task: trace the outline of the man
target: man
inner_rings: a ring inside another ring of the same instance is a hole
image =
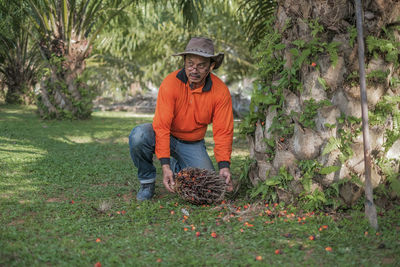
[[[162,166],[163,184],[168,191],[173,192],[174,188],[173,174],[187,167],[194,167],[214,170],[214,166],[206,150],[204,139],[208,124],[213,123],[213,133],[215,145],[214,152],[219,168],[219,174],[225,178],[228,192],[232,190],[232,185],[230,169],[230,160],[232,148],[233,132],[233,118],[231,97],[228,88],[218,77],[211,73],[221,65],[224,57],[223,53],[214,54],[213,42],[209,39],[196,37],[191,39],[187,45],[185,51],[174,55],[184,57],[184,68],[173,72],[165,78],[159,89],[155,114],[152,124],[143,124],[134,128],[129,136],[130,154],[133,161],[138,170],[138,177],[141,185],[137,197],[138,201],[148,200],[154,197],[156,170],[153,164],[153,154],[155,153]]]

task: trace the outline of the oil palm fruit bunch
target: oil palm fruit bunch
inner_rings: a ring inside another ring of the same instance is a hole
[[[174,188],[176,193],[183,199],[193,204],[199,205],[204,204],[218,203],[223,200],[226,190],[226,186],[225,179],[221,177],[214,171],[204,169],[188,167],[178,172],[174,177],[175,186]]]

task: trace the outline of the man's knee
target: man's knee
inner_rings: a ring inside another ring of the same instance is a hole
[[[148,140],[154,136],[153,131],[151,124],[142,124],[135,127],[134,127],[129,136],[129,142],[131,149],[138,148],[142,147],[143,145],[148,144],[150,140]]]

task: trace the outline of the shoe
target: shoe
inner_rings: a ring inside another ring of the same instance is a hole
[[[155,183],[149,183],[147,184],[141,184],[139,191],[136,198],[139,201],[149,200],[153,197],[155,190]]]

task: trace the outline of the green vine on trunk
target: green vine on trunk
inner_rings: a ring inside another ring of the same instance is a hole
[[[300,40],[296,40],[287,46],[280,42],[281,38],[281,34],[275,30],[273,30],[265,36],[264,40],[256,48],[256,56],[259,60],[258,68],[259,72],[258,74],[259,78],[254,87],[252,94],[249,114],[245,117],[240,126],[240,133],[245,135],[247,134],[254,135],[256,122],[265,120],[265,112],[276,111],[277,115],[273,118],[271,127],[267,130],[279,138],[289,138],[293,135],[294,129],[294,116],[299,116],[303,119],[310,117],[310,114],[293,114],[287,115],[284,111],[284,90],[289,90],[296,94],[302,93],[303,89],[300,79],[300,71],[304,65],[315,67],[312,63],[317,60],[317,54],[326,53],[330,55],[333,65],[336,65],[338,59],[337,48],[340,44],[336,42],[327,43],[322,41],[319,36],[324,30],[323,26],[319,24],[315,19],[308,22],[313,37],[310,41]],[[283,53],[288,47],[291,55],[291,64],[284,65]]]
[[[376,104],[374,111],[369,111],[369,121],[371,125],[385,125],[388,118],[392,117],[393,123],[393,129],[385,128],[385,142],[383,145],[386,153],[392,146],[400,137],[400,112],[399,108],[400,102],[400,96],[384,96],[382,100]]]
[[[397,197],[400,197],[400,175],[396,169],[397,167],[398,169],[398,159],[397,161],[393,159],[390,160],[382,157],[381,157],[376,160],[377,167],[378,165],[382,172],[386,177],[386,180],[389,185],[389,191],[394,192]]]
[[[299,114],[298,113],[299,118],[299,122],[305,127],[312,129],[316,128],[315,118],[317,114],[319,109],[324,106],[330,106],[333,104],[328,100],[324,100],[317,102],[313,99],[309,99],[309,100],[304,101],[304,108],[303,113]]]
[[[376,58],[383,53],[385,56],[385,61],[393,63],[396,69],[399,65],[400,45],[400,42],[396,40],[393,30],[389,30],[383,27],[384,38],[380,38],[373,36],[368,36],[366,40],[368,51],[370,53]]]
[[[337,168],[324,167],[316,160],[301,160],[298,164],[302,174],[302,178],[301,182],[303,186],[303,191],[293,200],[299,203],[306,211],[321,210],[329,206],[335,210],[340,207],[341,203],[339,199],[339,186],[348,182],[354,182],[350,179],[346,179],[333,183],[323,191],[318,190],[320,189],[311,190],[312,180],[318,178],[318,174],[325,174],[336,171]],[[253,198],[259,197],[264,200],[271,203],[278,200],[277,190],[282,190],[289,193],[292,190],[290,185],[294,178],[283,165],[279,170],[278,174],[270,177],[253,188],[250,193],[250,197]]]
[[[342,116],[338,118],[340,128],[338,130],[338,137],[331,137],[328,141],[326,145],[323,150],[322,155],[328,154],[335,150],[341,151],[338,157],[341,163],[343,163],[353,155],[353,151],[351,147],[353,143],[353,139],[361,133],[361,119],[350,116],[347,117],[342,114]]]
[[[250,195],[250,197],[255,198],[253,197],[261,196],[261,198],[267,201],[274,202],[276,202],[278,198],[276,191],[278,189],[280,189],[287,190],[289,186],[290,181],[294,179],[292,175],[288,172],[284,166],[282,166],[279,171],[277,175],[270,177],[253,189],[253,190]]]
[[[37,97],[37,103],[40,114],[43,119],[85,119],[90,117],[93,105],[92,101],[95,95],[95,90],[87,85],[84,75],[81,75],[74,79],[67,78],[68,73],[68,63],[65,58],[61,56],[53,55],[49,60],[49,67],[45,70],[44,75],[45,79],[42,83],[41,93]],[[75,91],[69,90],[71,86],[77,90]]]

